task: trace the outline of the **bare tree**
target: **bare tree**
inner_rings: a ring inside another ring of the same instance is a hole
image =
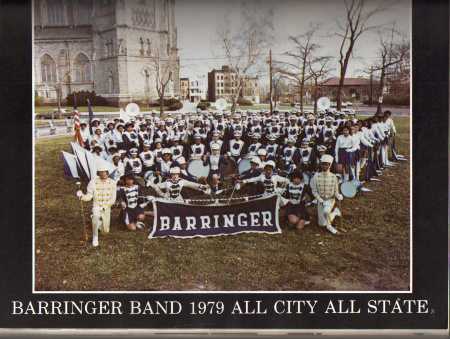
[[[404,35],[396,31],[394,23],[390,29],[378,30],[379,40],[378,60],[374,66],[373,71],[380,71],[380,79],[378,85],[378,92],[380,96],[382,95],[386,78],[397,73],[397,65],[401,65],[406,58],[409,59],[410,43],[409,41],[405,39]],[[377,114],[382,113],[382,103],[378,99]]]
[[[217,25],[216,39],[216,43],[226,55],[228,65],[231,71],[235,73],[236,78],[235,91],[232,97],[232,106],[231,110],[234,111],[240,94],[242,93],[242,88],[246,80],[252,76],[260,72],[254,68],[262,67],[263,58],[267,52],[273,40],[273,12],[272,8],[264,8],[260,1],[248,3],[244,2],[242,7],[241,16],[237,25],[233,23],[229,15],[226,15],[222,21]]]
[[[325,79],[333,70],[333,68],[330,68],[329,65],[331,58],[330,56],[315,58],[314,62],[309,62],[308,64],[309,72],[314,83],[313,87],[314,93],[314,114],[318,114],[317,113],[318,87],[319,81]]]
[[[314,52],[318,50],[321,46],[313,41],[314,34],[318,31],[319,25],[310,24],[307,32],[298,36],[289,36],[289,40],[294,43],[294,47],[291,51],[284,53],[293,61],[284,62],[285,66],[286,66],[285,73],[288,77],[294,80],[298,83],[300,91],[299,94],[301,112],[303,109],[303,95],[307,81],[311,79],[311,74],[308,73],[308,64],[311,63],[314,58]]]
[[[162,52],[159,48],[155,48],[154,54],[151,58],[150,65],[150,72],[154,75],[156,83],[156,88],[157,94],[159,98],[160,104],[160,117],[162,117],[164,113],[164,98],[167,87],[173,79],[173,75],[174,71],[177,66],[176,61],[171,58],[167,53]]]
[[[339,51],[340,79],[337,91],[337,110],[341,110],[341,94],[348,65],[351,56],[357,39],[366,31],[374,29],[376,26],[369,25],[369,19],[378,13],[386,10],[390,5],[378,4],[374,9],[367,9],[366,0],[345,0],[346,12],[345,22],[341,22],[337,21],[338,31],[332,35],[339,36],[342,40]]]

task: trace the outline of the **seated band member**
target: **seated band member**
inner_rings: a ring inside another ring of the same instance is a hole
[[[330,168],[334,158],[330,155],[326,154],[321,157],[321,164],[322,172],[317,172],[312,179],[310,185],[312,193],[317,200],[318,216],[318,225],[324,227],[333,234],[337,234],[338,232],[331,224],[334,218],[341,215],[340,210],[337,208],[333,209],[335,202],[335,198],[342,201],[343,197],[339,192],[339,187],[336,175],[330,172]]]

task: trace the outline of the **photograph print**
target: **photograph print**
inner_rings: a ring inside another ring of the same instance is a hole
[[[168,0],[33,0],[32,5],[33,55],[33,131],[34,171],[33,292],[302,292],[412,292],[411,1],[402,0],[287,1],[251,0],[244,1]]]

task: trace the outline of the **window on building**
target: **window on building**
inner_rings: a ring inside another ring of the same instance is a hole
[[[85,54],[81,53],[79,54],[78,54],[75,61],[76,79],[77,82],[88,82],[91,80],[90,75],[90,62],[88,58]]]
[[[88,0],[78,0],[78,6],[77,4],[78,10],[78,20],[80,25],[88,25],[92,24],[92,1]]]
[[[44,83],[54,83],[57,81],[56,76],[56,63],[53,58],[49,55],[48,54],[44,54],[41,58],[41,81]]]
[[[65,23],[65,16],[64,5],[62,1],[58,0],[47,0],[47,21],[48,25],[64,25]]]
[[[151,42],[148,38],[146,41],[147,45],[147,55],[151,55]]]
[[[112,70],[109,70],[108,75],[108,93],[111,94],[113,93],[114,87],[113,78],[113,74]]]
[[[146,70],[148,69],[144,70],[144,75],[143,73],[144,79],[144,87],[145,93],[149,93],[150,91],[150,74],[148,70]]]
[[[142,38],[143,37],[139,38],[140,49],[139,50],[140,54],[143,55],[144,53],[144,42]]]
[[[221,77],[221,80],[225,79],[224,78],[223,74]]]

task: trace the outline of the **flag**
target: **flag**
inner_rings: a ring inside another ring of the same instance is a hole
[[[89,128],[90,134],[94,134],[92,130],[92,121],[94,118],[94,117],[90,104],[89,100],[87,99],[89,114]]]
[[[80,121],[78,109],[76,99],[75,91],[73,92],[74,102],[74,119],[75,141],[79,141],[78,142],[80,146],[84,147],[84,142],[83,142],[80,130]]]

